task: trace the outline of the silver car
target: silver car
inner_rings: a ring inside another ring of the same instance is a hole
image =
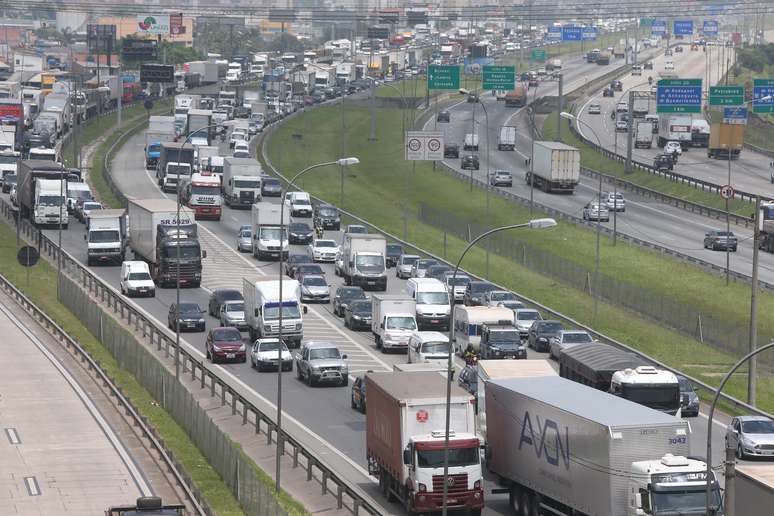
[[[420,259],[420,256],[416,255],[404,254],[399,257],[396,266],[396,277],[403,279],[411,278],[411,273],[414,263]]]
[[[514,324],[518,329],[522,339],[526,339],[530,328],[535,320],[542,320],[542,317],[538,310],[534,309],[525,308],[523,309],[518,309],[514,310]]]
[[[313,302],[330,303],[330,288],[324,276],[318,275],[305,275],[300,279],[301,289],[301,302]]]
[[[494,290],[487,292],[484,296],[484,306],[495,307],[499,306],[501,302],[518,300],[515,294],[511,292],[503,290]]]
[[[445,274],[444,282],[451,296],[453,290],[454,303],[463,303],[466,290],[467,290],[467,286],[471,281],[470,277],[466,275],[458,273],[454,280],[454,286],[452,287],[453,272],[449,271]]]
[[[252,252],[252,228],[241,228],[237,236],[237,250],[240,252]]]
[[[336,345],[330,342],[310,341],[303,344],[301,349],[294,357],[296,373],[299,380],[306,381],[310,387],[323,382],[335,383],[345,387],[348,383],[349,374],[346,354],[341,354]]]
[[[625,212],[626,208],[626,202],[624,197],[622,193],[618,192],[606,192],[602,194],[602,202],[604,206],[606,206],[609,211],[616,211]]]
[[[247,325],[245,319],[244,306],[244,302],[240,300],[231,300],[223,303],[220,308],[219,317],[221,326],[228,327],[235,327],[240,330],[247,330]]]
[[[733,418],[727,430],[726,439],[727,446],[736,442],[736,457],[743,460],[753,457],[762,457],[774,459],[774,421],[766,417],[750,415],[744,415]]]
[[[588,332],[581,330],[561,330],[557,336],[550,339],[549,344],[549,353],[551,358],[557,359],[562,351],[572,346],[592,343],[595,341]]]
[[[431,259],[418,259],[412,266],[411,273],[410,277],[421,278],[426,277],[427,269],[432,266],[438,264],[437,260]]]

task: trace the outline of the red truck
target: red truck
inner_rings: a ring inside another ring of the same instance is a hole
[[[365,376],[367,408],[367,457],[369,473],[378,477],[380,486],[388,501],[399,500],[411,514],[440,511],[443,506],[445,427],[447,377],[437,372],[399,372],[369,373]],[[480,441],[475,432],[474,399],[457,385],[452,385],[449,440],[449,462],[447,486],[447,507],[451,510],[467,510],[470,515],[479,516],[484,506],[483,478],[479,453]]]

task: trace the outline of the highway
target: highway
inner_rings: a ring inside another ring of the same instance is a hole
[[[295,379],[294,374],[286,374],[283,390],[283,404],[286,413],[308,429],[323,438],[362,473],[359,484],[369,486],[369,491],[376,497],[376,485],[365,474],[365,417],[349,407],[350,390],[345,387],[310,388]],[[243,277],[252,279],[277,273],[277,263],[256,262],[250,255],[238,253],[235,248],[235,236],[240,225],[250,223],[250,211],[225,208],[221,221],[200,221],[202,244],[208,255],[204,262],[204,278],[201,289],[183,289],[180,299],[185,302],[196,302],[205,309],[212,289],[229,287],[241,289]],[[389,370],[394,363],[407,361],[405,355],[385,355],[378,352],[369,333],[357,333],[345,329],[340,319],[332,315],[329,305],[312,305],[304,320],[306,340],[325,340],[334,342],[348,355],[352,375],[368,370]],[[157,198],[163,196],[156,185],[152,172],[144,170],[142,156],[145,136],[138,134],[127,142],[113,160],[113,177],[119,187],[129,198]],[[223,369],[269,400],[276,399],[276,374],[255,372],[248,364],[223,364]],[[175,301],[175,289],[158,289],[155,298],[133,300],[154,317],[164,326],[170,305]],[[74,222],[62,237],[66,250],[85,263],[85,247],[83,241],[83,225]],[[691,421],[693,432],[691,452],[702,456],[706,438],[706,420],[700,417]],[[488,494],[487,514],[507,514],[507,496]],[[119,268],[115,266],[91,267],[92,271],[117,289]],[[204,353],[204,333],[184,333],[182,339]],[[722,446],[722,431],[715,431],[714,462],[720,462]],[[403,292],[403,281],[391,276],[388,286],[389,293]],[[323,265],[333,289],[342,283],[334,274],[332,265]],[[207,328],[217,325],[217,320],[207,316]],[[46,236],[56,237],[56,230],[46,230]],[[304,252],[303,248],[295,245],[290,252]],[[341,233],[329,232],[328,236],[339,238]],[[486,491],[496,486],[490,483]]]

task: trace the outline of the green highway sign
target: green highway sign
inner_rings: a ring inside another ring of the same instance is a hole
[[[753,88],[752,111],[755,113],[774,113],[774,79],[753,79]]]
[[[502,66],[484,65],[482,71],[483,75],[482,80],[482,88],[486,90],[513,90],[515,87],[515,66]]]
[[[546,53],[545,49],[532,49],[531,54],[531,59],[534,61],[545,61],[546,57]]]
[[[700,113],[702,102],[702,79],[662,79],[657,82],[657,93],[656,97],[657,105],[657,113]]]
[[[656,19],[652,18],[640,18],[640,27],[651,27]]]
[[[709,93],[709,106],[725,106],[729,105],[738,106],[744,104],[744,86],[738,85],[731,86],[711,86]]]
[[[428,69],[428,89],[452,90],[456,90],[460,88],[460,70],[459,66],[445,65],[430,65]]]

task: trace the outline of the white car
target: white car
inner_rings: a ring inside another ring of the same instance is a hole
[[[250,354],[250,360],[252,367],[262,371],[266,369],[277,369],[277,360],[281,356],[283,372],[292,370],[293,362],[292,355],[284,343],[281,346],[281,352],[279,348],[280,344],[279,339],[273,338],[265,338],[256,340],[253,345]]]
[[[249,150],[249,144],[245,141],[239,141],[235,143],[235,144],[233,153],[234,157],[250,157]]]
[[[678,155],[682,155],[682,147],[680,142],[674,141],[668,141],[664,147],[664,153],[671,154],[676,151]]]
[[[536,309],[525,308],[514,310],[514,324],[518,329],[522,339],[526,339],[530,328],[535,320],[542,320],[541,314]]]
[[[588,108],[587,113],[590,114],[601,114],[601,105],[598,103],[591,103]]]
[[[315,239],[309,246],[309,252],[314,262],[334,262],[339,252],[339,247],[335,240],[325,239]]]
[[[432,363],[442,365],[446,365],[448,361],[448,356],[450,352],[449,340],[447,335],[436,331],[416,331],[409,340],[407,356],[408,354],[408,363]]]
[[[249,140],[249,136],[247,134],[244,129],[238,128],[232,131],[229,142],[231,148],[234,148],[236,143],[241,142],[246,142]]]
[[[642,71],[643,69],[641,65],[634,65],[633,67],[632,65],[631,75],[634,76],[640,76],[642,75]]]
[[[136,296],[142,296],[155,297],[155,284],[150,274],[148,263],[141,261],[124,261],[122,264],[121,274],[119,284],[121,293],[129,297]]]
[[[664,65],[664,70],[673,71],[675,70],[675,66],[673,61],[666,61]]]
[[[606,192],[602,194],[602,201],[603,205],[607,207],[609,211],[616,211],[625,212],[626,202],[624,197],[622,193],[618,192]]]

